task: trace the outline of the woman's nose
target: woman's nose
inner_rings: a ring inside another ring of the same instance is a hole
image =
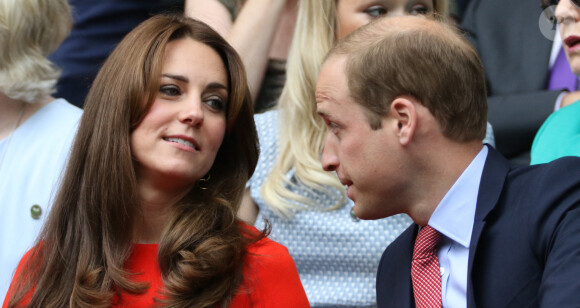
[[[193,126],[198,126],[202,124],[204,117],[203,102],[199,99],[189,99],[182,101],[182,110],[180,111],[179,118],[180,122]]]

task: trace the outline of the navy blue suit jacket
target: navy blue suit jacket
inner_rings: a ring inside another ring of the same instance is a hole
[[[580,158],[565,157],[549,164],[511,168],[507,160],[491,147],[483,170],[477,202],[473,230],[469,252],[468,268],[467,307],[580,307]],[[380,262],[377,278],[377,301],[379,307],[415,307],[413,296],[410,271],[413,247],[418,227],[414,224],[399,236],[385,251]]]

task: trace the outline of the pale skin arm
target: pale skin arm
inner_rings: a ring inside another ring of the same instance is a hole
[[[209,25],[223,37],[227,38],[231,32],[232,24],[232,18],[227,8],[218,0],[185,0],[185,14],[190,17],[201,21]]]
[[[224,6],[217,0],[185,0],[185,11],[188,16],[201,20],[211,26],[229,41],[239,54],[243,61],[247,72],[249,88],[253,99],[257,98],[266,69],[268,61],[271,56],[271,45],[280,47],[281,43],[275,42],[279,36],[287,36],[289,42],[291,38],[291,33],[279,33],[287,30],[287,19],[289,14],[282,14],[286,10],[291,11],[296,8],[296,0],[247,0],[243,6],[234,23],[232,23],[230,14]],[[277,52],[280,58],[285,59],[288,47],[282,45],[283,52]]]
[[[249,225],[254,225],[256,221],[259,209],[253,200],[250,194],[250,190],[248,187],[245,191],[240,207],[238,211],[238,217]]]

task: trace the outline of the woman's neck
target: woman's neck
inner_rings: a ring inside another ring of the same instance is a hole
[[[185,196],[189,190],[169,190],[157,187],[148,182],[141,181],[139,183],[139,188],[141,203],[142,220],[137,220],[135,227],[136,243],[158,243],[161,238],[162,232],[170,217],[173,206]]]
[[[0,140],[1,140],[7,137],[23,123],[41,108],[51,102],[55,98],[49,97],[35,103],[28,103],[18,100],[12,99],[0,92]]]

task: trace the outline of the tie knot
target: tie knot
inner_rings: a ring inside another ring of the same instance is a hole
[[[418,233],[414,247],[413,259],[420,259],[429,257],[436,253],[435,249],[442,236],[442,234],[433,228],[427,225],[421,229]]]

